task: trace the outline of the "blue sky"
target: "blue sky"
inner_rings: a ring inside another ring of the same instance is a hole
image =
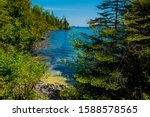
[[[87,21],[89,21],[89,20],[94,18],[98,16],[97,14],[98,10],[96,7],[97,5],[103,1],[104,0],[30,0],[32,1],[32,5],[38,4],[39,5],[44,9],[46,10],[53,11],[55,15],[59,17],[60,19],[63,15],[64,17],[65,15],[68,20],[71,26],[87,26]]]

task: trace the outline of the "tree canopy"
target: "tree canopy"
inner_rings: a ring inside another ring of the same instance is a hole
[[[149,62],[150,54],[149,56],[150,38],[150,21],[149,17],[150,13],[150,0],[106,0],[101,4],[97,6],[100,10],[99,17],[94,19],[89,22],[91,28],[96,30],[96,34],[92,35],[82,34],[87,40],[78,39],[74,38],[73,44],[74,48],[78,51],[77,55],[79,56],[75,60],[75,64],[76,72],[73,77],[79,82],[78,86],[74,88],[64,90],[61,96],[71,99],[149,99],[150,94],[149,93],[150,82],[149,67],[150,66]]]
[[[30,54],[31,48],[35,42],[39,39],[49,30],[64,29],[68,29],[69,27],[69,23],[66,27],[66,24],[52,14],[51,15],[49,11],[44,11],[40,6],[36,5],[35,4],[32,9],[30,0],[0,0],[0,99],[37,99],[37,94],[38,94],[35,90],[35,85],[40,82],[41,77],[43,76],[46,70],[46,66],[44,62],[38,57],[34,56],[34,57]],[[67,22],[67,20],[64,21]]]

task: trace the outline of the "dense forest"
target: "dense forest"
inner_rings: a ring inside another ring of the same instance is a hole
[[[62,96],[67,99],[99,99],[106,100],[110,99],[131,100],[137,100],[150,99],[150,9],[150,0],[106,0],[97,6],[99,10],[99,17],[93,19],[88,22],[91,29],[96,30],[94,35],[90,35],[86,34],[82,34],[87,40],[77,39],[74,36],[73,46],[77,52],[78,56],[75,60],[75,68],[77,69],[74,75],[74,77],[79,84],[75,87],[70,87],[62,92],[61,93]]]
[[[50,11],[44,11],[40,6],[36,5],[32,7],[31,5],[31,1],[29,0],[0,0],[0,99],[37,99],[42,98],[37,92],[35,89],[35,85],[39,82],[41,78],[44,74],[46,70],[46,66],[42,59],[36,56],[33,57],[30,52],[32,47],[34,43],[40,39],[48,30],[67,29],[69,29],[69,24],[65,17],[61,19],[58,18],[53,15],[55,14],[48,12]]]

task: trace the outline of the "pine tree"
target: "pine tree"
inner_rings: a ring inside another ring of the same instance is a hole
[[[28,15],[29,9],[30,11],[31,5],[30,0],[6,0],[8,1],[7,4],[7,8],[9,11],[9,15],[14,18],[18,18],[23,19],[23,17],[27,17]]]
[[[133,0],[132,3],[131,9],[129,11],[125,16],[125,20],[127,24],[127,30],[126,30],[128,35],[126,39],[125,40],[127,49],[123,64],[125,65],[124,70],[124,76],[128,77],[128,84],[127,86],[130,98],[131,99],[150,99],[150,94],[149,92],[150,86],[150,42],[150,2],[149,0]]]
[[[31,46],[48,31],[49,28],[56,29],[60,28],[59,27],[60,21],[60,19],[56,18],[53,14],[51,15],[48,11],[44,12],[40,6],[36,5],[32,8],[31,7],[30,0],[0,0],[0,99],[37,99],[37,93],[35,90],[35,85],[37,85],[44,74],[46,69],[46,67],[39,57],[35,57],[30,56]],[[52,19],[55,22],[51,22]],[[51,26],[55,26],[55,28],[53,27]]]
[[[9,35],[10,34],[10,30],[6,30],[6,29],[10,28],[11,24],[10,23],[10,19],[12,19],[9,15],[8,9],[7,8],[7,4],[8,4],[7,0],[0,0],[0,4],[1,2],[0,7],[0,47],[6,47],[7,46],[6,42],[7,44],[7,39],[5,38],[7,33]]]
[[[69,29],[69,24],[65,16],[63,16],[62,20],[62,24],[64,27],[62,28],[66,29]]]
[[[7,0],[0,0],[0,4],[1,2],[0,7],[0,27],[1,29],[3,25],[8,23],[8,22],[10,18],[8,14],[8,11],[6,9],[7,4]]]
[[[41,7],[39,5],[35,5],[33,8],[33,12],[39,16],[42,16],[43,12]]]
[[[124,52],[124,47],[122,46],[123,42],[123,35],[125,35],[124,30],[125,24],[120,19],[124,16],[123,15],[127,10],[126,6],[128,1],[124,0],[105,0],[103,3],[98,6],[101,12],[99,13],[99,17],[89,22],[91,28],[96,28],[96,32],[95,35],[91,35],[83,34],[83,36],[89,41],[78,40],[74,39],[73,45],[78,52],[78,59],[75,61],[77,70],[75,74],[75,79],[79,82],[79,86],[77,87],[76,92],[79,92],[79,97],[77,98],[84,99],[121,99],[125,97],[121,94],[124,89],[126,81],[126,78],[122,75],[121,70],[119,66]]]

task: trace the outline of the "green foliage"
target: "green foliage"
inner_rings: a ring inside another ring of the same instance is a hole
[[[35,89],[35,84],[39,83],[40,79],[46,71],[46,67],[44,63],[40,60],[35,60],[32,56],[28,54],[31,50],[32,45],[42,36],[50,29],[68,29],[69,25],[69,23],[66,27],[66,23],[67,21],[65,18],[65,23],[63,22],[52,14],[51,15],[48,11],[44,12],[40,6],[36,5],[32,8],[31,9],[31,5],[30,0],[0,0],[0,99],[33,99],[42,98],[40,97]]]
[[[69,29],[69,24],[66,18],[67,17],[63,17],[61,20],[62,26],[59,28],[64,29]]]
[[[1,36],[1,41],[3,41],[4,45],[3,43],[3,48],[4,46],[7,47],[9,45],[15,46],[17,50],[23,50],[28,49],[26,48],[30,46],[30,34],[28,30],[26,29],[28,28],[22,28],[22,26],[21,21],[20,23],[17,19],[13,21],[12,24],[8,24],[1,29],[2,37]]]
[[[32,8],[31,7],[30,0],[9,0],[5,0],[1,2],[0,13],[1,18],[0,21],[0,42],[3,44],[1,45],[3,48],[7,48],[8,45],[12,45],[16,47],[19,51],[30,50],[30,49],[34,42],[46,33],[48,29],[68,29],[69,27],[69,25],[66,19],[62,23],[61,20],[57,18],[52,14],[51,14],[47,11],[44,12],[40,6],[36,5]]]
[[[39,61],[32,59],[30,55],[19,53],[14,50],[12,49],[14,48],[9,48],[9,51],[5,52],[4,50],[0,49],[0,88],[0,98],[3,99],[31,99],[35,98],[35,86],[40,80],[46,69],[46,68],[45,64]]]
[[[150,26],[150,18],[150,14],[149,10],[150,2],[147,0],[140,1],[140,0],[127,1],[127,0],[107,0],[97,7],[101,10],[100,17],[90,21],[89,23],[91,28],[96,27],[98,34],[90,36],[86,34],[82,34],[86,38],[91,40],[89,41],[84,41],[74,38],[73,45],[78,53],[78,57],[75,61],[76,65],[76,72],[74,75],[75,79],[79,82],[79,84],[76,89],[77,95],[74,96],[79,99],[149,99],[149,90],[150,86],[149,73],[149,58],[150,58],[149,54]]]
[[[83,41],[79,39],[73,39],[73,45],[78,53],[78,57],[75,61],[76,65],[76,72],[74,75],[75,79],[81,84],[77,86],[77,91],[81,98],[82,99],[121,99],[125,96],[119,94],[124,90],[124,87],[125,83],[127,82],[126,77],[123,76],[120,69],[118,68],[124,52],[124,46],[122,46],[123,40],[123,35],[125,35],[124,31],[124,27],[125,27],[124,23],[120,20],[123,16],[122,15],[128,10],[124,7],[126,6],[126,1],[122,0],[107,0],[97,7],[100,9],[99,18],[94,19],[89,22],[91,28],[95,28],[99,32],[95,35],[90,36],[86,34],[82,34],[87,40]]]
[[[149,91],[150,85],[150,71],[149,73],[150,67],[150,61],[149,63],[150,55],[149,53],[150,51],[150,10],[149,12],[150,6],[150,1],[148,0],[133,0],[132,3],[131,9],[129,11],[125,16],[125,21],[128,25],[127,24],[128,27],[126,31],[128,34],[127,38],[125,40],[127,48],[127,49],[124,61],[125,66],[124,70],[124,74],[127,78],[128,76],[128,81],[127,86],[130,98],[131,99],[147,99],[150,95]]]
[[[97,34],[92,35],[82,34],[88,41],[75,38],[73,41],[73,47],[77,50],[78,57],[75,61],[76,65],[76,72],[74,75],[75,79],[79,82],[78,86],[72,91],[74,91],[73,95],[68,92],[66,90],[64,96],[68,97],[70,94],[72,99],[134,99],[149,99],[150,95],[149,91],[150,87],[150,61],[149,63],[150,55],[150,21],[150,0],[106,0],[97,8],[101,9],[100,17],[90,21],[89,23],[91,28],[96,28]]]
[[[72,99],[76,100],[74,99],[79,99],[80,98],[79,95],[78,90],[75,88],[71,86],[69,87],[68,87],[62,91],[60,92],[60,96],[64,99],[68,100]]]
[[[33,7],[33,11],[36,15],[41,16],[43,15],[43,11],[41,7],[38,5],[36,5]]]
[[[6,9],[7,1],[8,0],[0,0],[0,4],[1,2],[0,7],[0,28],[5,24],[7,24],[9,19],[8,13]]]

